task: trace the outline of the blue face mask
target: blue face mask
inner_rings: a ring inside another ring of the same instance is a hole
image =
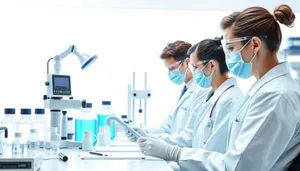
[[[248,45],[251,40],[249,40],[241,49],[241,50],[234,51],[227,55],[225,59],[226,59],[226,63],[228,68],[231,73],[240,78],[246,79],[247,78],[251,77],[252,69],[252,60],[255,58],[256,54],[254,55],[249,63],[244,62],[243,57],[242,59],[241,51]]]
[[[198,70],[194,72],[193,77],[195,81],[197,84],[198,85],[203,88],[207,88],[211,86],[211,76],[205,76],[203,70],[202,68],[202,70]]]
[[[172,71],[170,71],[168,75],[170,80],[174,83],[179,85],[183,83],[186,77],[186,71],[184,74],[180,73],[179,69],[181,66],[178,67],[178,68]]]

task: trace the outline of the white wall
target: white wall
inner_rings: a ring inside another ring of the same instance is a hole
[[[168,80],[167,74],[164,70],[163,62],[158,58],[162,49],[167,43],[177,40],[184,40],[192,43],[196,43],[205,38],[213,38],[222,34],[219,28],[219,20],[231,12],[205,11],[148,10],[81,8],[52,7],[48,8],[27,8],[2,7],[0,11],[0,45],[1,53],[0,72],[2,80],[0,86],[1,93],[0,114],[4,112],[2,108],[9,107],[19,108],[24,107],[43,107],[42,97],[45,92],[44,84],[46,76],[46,61],[68,48],[71,44],[75,44],[81,52],[94,53],[99,56],[98,61],[85,71],[81,71],[79,63],[73,55],[64,60],[62,73],[72,74],[73,94],[74,98],[83,98],[93,102],[95,111],[99,109],[102,100],[111,100],[116,114],[127,113],[127,84],[131,82],[132,71],[136,71],[141,75],[137,79],[137,88],[143,88],[143,72],[148,71],[148,86],[152,93],[152,99],[148,102],[149,123],[157,123],[167,116],[168,112],[177,100],[181,87],[173,84]],[[299,36],[299,26],[292,29],[284,29],[284,36]],[[245,90],[251,85],[249,80],[240,82],[241,86]]]
[[[296,0],[240,0],[226,0],[228,1],[220,0],[209,0],[211,1],[203,0],[125,0],[127,1],[121,0],[25,0],[8,0],[1,3],[5,5],[20,6],[26,6],[31,7],[33,6],[38,7],[42,6],[71,7],[77,7],[100,8],[110,8],[133,9],[153,9],[176,10],[204,10],[227,11],[239,11],[244,9],[250,6],[262,6],[272,11],[276,6],[283,4],[287,4],[293,7],[294,11],[300,12],[300,1]]]

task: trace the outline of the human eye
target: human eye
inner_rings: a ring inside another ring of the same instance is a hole
[[[230,53],[233,52],[234,48],[235,47],[229,47],[231,46],[227,47],[227,51]]]

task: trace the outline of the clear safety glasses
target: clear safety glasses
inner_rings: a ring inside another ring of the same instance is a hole
[[[179,68],[182,63],[181,61],[178,61],[173,64],[169,65],[166,66],[167,72],[173,71],[174,70],[178,68]]]
[[[198,66],[202,64],[204,64],[210,61],[208,60],[202,60],[204,61],[200,61],[196,63],[191,63],[190,61],[188,65],[190,70],[193,74],[195,71],[196,71]]]
[[[246,41],[251,39],[255,36],[246,36],[244,37],[236,38],[227,40],[225,39],[221,40],[222,46],[225,54],[227,55],[234,51],[234,47],[230,44],[237,42]],[[267,35],[261,35],[259,36],[256,37],[263,38],[267,38]]]

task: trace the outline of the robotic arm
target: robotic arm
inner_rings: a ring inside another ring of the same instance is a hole
[[[78,51],[76,46],[75,45],[71,45],[71,46],[59,55],[56,55],[54,58],[54,63],[55,61],[54,68],[54,73],[56,74],[60,74],[61,66],[60,62],[66,57],[70,54],[73,54],[78,57],[79,60],[81,64],[81,69],[84,70],[94,62],[98,57],[97,55],[80,54]]]

